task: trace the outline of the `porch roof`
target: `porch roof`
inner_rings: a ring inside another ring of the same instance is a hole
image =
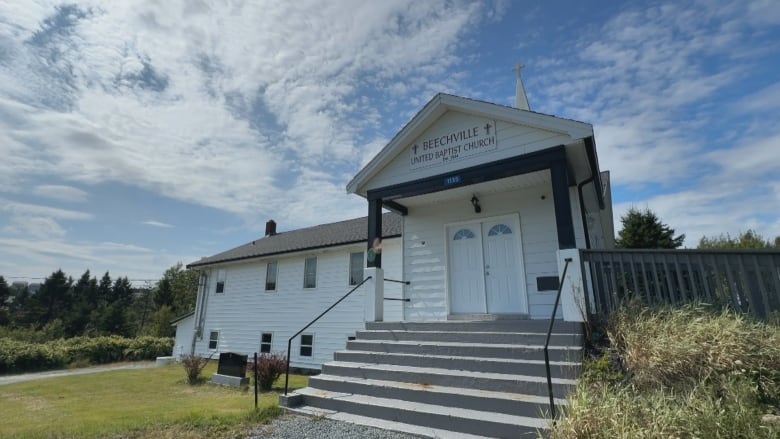
[[[425,105],[397,134],[347,185],[347,191],[367,197],[369,183],[412,142],[449,110],[560,133],[569,137],[572,141],[566,147],[570,167],[579,169],[572,169],[572,175],[579,181],[594,177],[594,188],[601,188],[600,174],[592,125],[582,122],[550,115],[447,94],[440,93]],[[596,190],[599,203],[603,206],[603,194]],[[582,166],[577,166],[571,161],[576,161]]]

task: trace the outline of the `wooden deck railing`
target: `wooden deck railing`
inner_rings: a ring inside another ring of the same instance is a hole
[[[591,303],[590,312],[608,314],[617,308],[622,301],[635,297],[649,305],[674,305],[695,302],[707,303],[720,308],[730,308],[766,320],[774,311],[780,311],[780,251],[702,250],[580,250],[582,271],[586,279],[584,287]]]

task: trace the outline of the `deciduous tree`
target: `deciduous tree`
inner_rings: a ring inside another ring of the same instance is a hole
[[[773,242],[765,238],[754,230],[749,229],[745,232],[740,234],[736,237],[732,237],[728,234],[722,234],[716,237],[709,237],[705,236],[700,239],[698,246],[699,249],[761,249],[780,248],[780,236],[776,237]]]

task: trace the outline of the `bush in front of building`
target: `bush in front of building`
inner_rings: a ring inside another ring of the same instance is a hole
[[[257,367],[257,379],[259,387],[264,391],[271,391],[274,382],[286,371],[286,365],[287,361],[286,356],[280,353],[263,353],[258,357],[256,365],[251,362],[248,366],[249,371],[254,378],[254,368]]]
[[[184,368],[188,384],[193,385],[201,383],[203,380],[201,376],[203,370],[208,364],[210,357],[203,357],[196,355],[183,355],[180,360],[183,368]]]

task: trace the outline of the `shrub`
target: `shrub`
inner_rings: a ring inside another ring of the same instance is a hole
[[[126,360],[132,361],[157,359],[157,357],[170,355],[172,353],[174,341],[173,338],[165,337],[160,337],[145,336],[131,339],[129,345],[124,352]]]
[[[185,371],[187,378],[187,382],[192,385],[200,383],[202,381],[201,374],[203,370],[208,364],[210,357],[201,357],[197,355],[183,355],[181,358],[181,363]]]
[[[102,364],[120,361],[130,361],[154,359],[158,356],[170,354],[173,344],[173,340],[169,338],[144,337],[133,339],[112,336],[91,338],[87,337],[79,337],[68,339],[60,339],[42,343],[26,342],[0,337],[0,373],[11,373],[57,369],[61,369],[68,365],[84,366],[94,364]]]
[[[263,391],[270,391],[274,382],[286,371],[286,356],[280,353],[263,353],[258,357],[257,364],[249,363],[249,369],[254,377],[254,368],[257,367],[257,376],[258,384]]]
[[[27,343],[5,338],[0,338],[0,373],[10,373],[45,370],[63,368],[68,363],[66,353],[51,344],[45,344]]]

